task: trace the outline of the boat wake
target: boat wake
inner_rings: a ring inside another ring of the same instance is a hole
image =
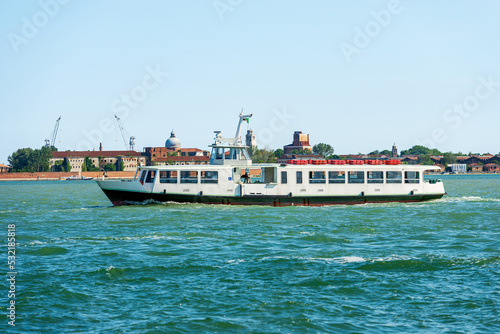
[[[461,197],[445,197],[441,199],[435,201],[435,202],[446,203],[453,203],[472,202],[500,202],[500,199],[496,198],[484,198],[477,196],[463,196]]]

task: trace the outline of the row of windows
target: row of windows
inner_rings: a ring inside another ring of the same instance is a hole
[[[218,171],[181,171],[180,173],[177,171],[159,171],[159,183],[198,183],[198,176],[201,183],[211,183],[218,184]],[[156,175],[156,171],[143,171],[140,177],[140,181],[143,183],[153,183]]]
[[[396,171],[385,171],[385,175],[383,171],[369,171],[365,173],[365,171],[351,171],[347,172],[341,171],[328,171],[328,175],[326,171],[311,171],[309,174],[309,184],[322,184],[329,183],[333,184],[337,183],[344,184],[347,182],[351,184],[364,184],[365,180],[369,183],[385,183],[398,183],[403,183],[402,172]],[[405,172],[404,183],[420,183],[420,176],[419,172]],[[303,171],[296,171],[296,184],[303,184]],[[288,180],[287,171],[281,171],[281,184],[287,184]]]
[[[347,172],[343,171],[310,171],[308,180],[310,184],[326,184],[327,182],[331,184],[345,184],[346,182],[350,184],[364,184],[366,182],[370,184],[383,183],[392,184],[403,183],[403,173],[398,171],[367,171],[351,171]],[[159,171],[159,182],[162,183],[218,183],[218,171]],[[404,172],[404,183],[420,183],[420,172]],[[139,178],[141,182],[151,183],[154,182],[157,171],[150,171],[144,170]],[[288,171],[281,171],[281,184],[288,184]],[[296,171],[296,184],[303,184],[303,171]]]

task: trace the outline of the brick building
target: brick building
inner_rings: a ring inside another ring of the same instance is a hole
[[[309,142],[309,134],[304,134],[303,135],[301,131],[295,131],[293,137],[293,143],[285,146],[283,147],[284,153],[285,154],[290,154],[295,150],[300,150],[307,149],[311,151],[312,153],[312,147]]]
[[[146,158],[141,155],[141,153],[134,151],[106,151],[100,150],[98,151],[57,151],[52,153],[52,157],[50,160],[50,168],[54,172],[56,164],[63,162],[66,160],[71,167],[71,171],[82,171],[82,166],[86,157],[90,158],[94,166],[102,168],[104,165],[111,164],[116,165],[116,170],[120,170],[122,161],[124,165],[124,171],[135,171],[139,164],[142,166],[146,166]]]
[[[470,172],[474,173],[478,173],[483,172],[483,164],[473,163],[469,165],[470,171]]]
[[[498,163],[500,162],[500,155],[484,154],[486,155],[477,155],[461,156],[457,157],[457,163],[464,163],[470,165],[474,163],[481,164]]]
[[[142,154],[146,159],[146,164],[151,165],[186,164],[207,164],[210,159],[210,155],[208,151],[195,148],[182,148],[180,140],[175,136],[175,132],[173,130],[169,139],[165,143],[165,147],[145,147]]]
[[[396,144],[394,143],[392,147],[392,157],[398,157],[398,150]]]
[[[490,163],[483,166],[483,170],[486,172],[493,173],[500,173],[500,165],[494,163]]]
[[[0,164],[0,173],[5,173],[9,172],[12,168],[12,167],[2,164]]]

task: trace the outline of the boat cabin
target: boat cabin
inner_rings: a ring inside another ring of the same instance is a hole
[[[210,165],[222,165],[243,166],[252,165],[252,161],[248,153],[246,146],[240,146],[218,145],[215,144],[211,146],[212,148],[210,163]]]

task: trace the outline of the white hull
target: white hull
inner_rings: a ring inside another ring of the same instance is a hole
[[[429,166],[400,165],[396,166],[380,165],[307,165],[303,166],[289,165],[252,165],[249,169],[260,168],[262,172],[261,182],[245,183],[241,176],[243,167],[223,166],[188,166],[140,167],[133,181],[107,180],[97,180],[98,184],[115,205],[139,202],[148,200],[227,204],[294,205],[354,204],[372,202],[417,201],[439,198],[445,194],[443,183],[438,180],[424,180],[423,171],[437,168]],[[202,172],[217,172],[217,183],[203,183]],[[335,174],[344,173],[345,177],[342,184],[329,178],[329,171]],[[161,177],[167,171],[176,175],[175,180],[169,179],[167,184]],[[369,179],[368,174],[381,171],[382,179]],[[364,176],[362,180],[349,180],[349,172]],[[389,179],[386,175],[399,173],[401,180]],[[310,175],[327,175],[324,179],[311,179]],[[189,173],[197,178],[184,179],[180,176]],[[302,172],[302,184],[297,178],[297,172]],[[405,179],[406,174],[414,175],[412,179]],[[153,177],[148,180],[148,175]],[[418,172],[418,178],[414,177]]]

